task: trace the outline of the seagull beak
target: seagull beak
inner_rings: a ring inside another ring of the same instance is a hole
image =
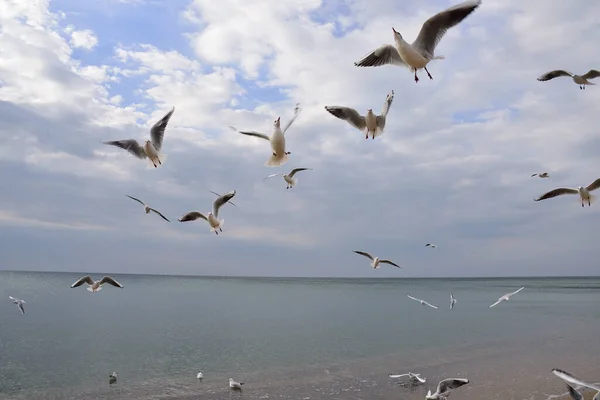
[[[396,33],[398,32],[392,27],[393,32]]]
[[[278,117],[277,122],[280,122],[280,117]]]

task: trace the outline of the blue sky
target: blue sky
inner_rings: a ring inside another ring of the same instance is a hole
[[[447,32],[435,51],[446,58],[430,63],[431,81],[422,70],[417,84],[409,70],[397,67],[355,68],[353,63],[375,48],[392,40],[391,26],[412,42],[426,18],[455,3],[447,1],[337,0],[242,1],[62,0],[55,1],[9,0],[0,5],[0,229],[0,269],[215,275],[385,277],[557,275],[596,275],[595,219],[599,217],[598,204],[582,209],[574,196],[534,203],[532,199],[555,187],[587,185],[599,176],[598,136],[600,93],[593,85],[582,91],[567,78],[540,83],[535,78],[550,69],[563,68],[579,74],[596,67],[599,3],[580,0],[570,3],[506,0],[487,0],[463,23]],[[148,170],[145,162],[100,142],[128,138],[146,140],[150,126],[174,106],[176,110],[167,129],[163,150],[170,157],[161,168]],[[327,104],[379,111],[389,91],[396,91],[384,134],[373,141],[323,110]],[[264,167],[270,151],[266,142],[234,133],[228,126],[269,133],[273,119],[290,120],[296,102],[303,110],[287,135],[291,161],[279,168]],[[227,206],[221,210],[225,222],[223,235],[213,235],[204,222],[178,223],[177,218],[191,210],[208,212],[215,197],[208,190],[223,192],[236,189],[235,207]],[[351,250],[362,250],[396,261],[403,269],[373,269]],[[297,167],[314,168],[298,174],[299,185],[288,191],[282,178],[262,179],[268,175]],[[140,198],[172,219],[170,224],[147,214],[124,194]],[[549,171],[551,179],[530,178],[531,173]],[[423,247],[428,241],[438,244],[438,251]]]

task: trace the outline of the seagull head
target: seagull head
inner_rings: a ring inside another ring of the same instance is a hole
[[[278,117],[274,122],[274,126],[277,127],[281,126],[280,125],[280,117]]]
[[[584,188],[582,186],[578,186],[577,190],[578,189],[580,191],[582,191]]]
[[[394,35],[395,38],[402,39],[402,35],[392,27],[392,28]]]

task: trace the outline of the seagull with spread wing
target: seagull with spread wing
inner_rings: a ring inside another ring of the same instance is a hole
[[[23,314],[25,314],[24,306],[23,305],[27,303],[23,300],[15,298],[11,296],[8,296],[21,312]]]
[[[464,378],[451,378],[447,379],[441,380],[438,384],[436,392],[432,394],[429,389],[425,399],[428,400],[446,400],[449,395],[451,390],[458,388],[464,385],[469,383],[469,380]]]
[[[142,147],[135,139],[102,142],[103,144],[112,145],[126,150],[141,160],[148,158],[150,163],[149,167],[153,166],[156,168],[166,160],[166,155],[160,153],[162,147],[165,130],[170,119],[174,112],[175,108],[173,107],[163,118],[153,125],[150,131],[151,140],[146,140]]]
[[[394,98],[394,91],[392,90],[386,97],[381,114],[379,115],[374,114],[371,108],[368,109],[365,116],[360,115],[358,111],[352,108],[339,106],[325,106],[325,109],[334,116],[338,118],[346,121],[351,125],[365,133],[365,139],[368,139],[370,133],[373,140],[374,138],[383,134],[386,122],[386,118]]]
[[[576,390],[570,385],[572,385],[589,388],[597,392],[592,400],[600,400],[600,386],[593,384],[587,383],[565,371],[560,369],[553,369],[552,371],[554,375],[564,380],[567,385],[570,396],[575,400],[584,400],[583,395]]]
[[[430,243],[428,243],[424,246],[427,247],[429,247],[433,249],[438,249],[438,246],[434,244]]]
[[[539,201],[567,194],[572,194],[579,195],[581,202],[581,206],[584,207],[584,203],[587,202],[589,207],[596,197],[590,193],[600,187],[600,177],[586,187],[580,186],[576,188],[558,188],[548,192],[533,201]]]
[[[585,90],[585,85],[595,85],[595,83],[589,81],[589,79],[594,79],[600,76],[600,71],[592,69],[583,75],[577,75],[567,71],[563,70],[556,70],[548,72],[537,78],[538,81],[548,81],[558,77],[571,77],[574,83],[578,84],[581,90]]]
[[[220,208],[235,196],[236,192],[234,189],[233,191],[226,193],[215,200],[213,204],[213,211],[209,212],[205,215],[199,212],[195,211],[189,212],[184,215],[178,219],[181,222],[185,222],[192,221],[196,220],[200,218],[208,222],[210,226],[210,231],[214,231],[218,235],[218,231],[222,232],[222,227],[224,223],[224,219],[219,220],[218,217]]]
[[[233,390],[237,390],[241,391],[242,389],[242,385],[244,385],[244,382],[238,382],[231,378],[229,378],[229,387]]]
[[[525,288],[523,287],[521,287],[521,288],[515,291],[504,295],[499,298],[498,299],[495,303],[489,306],[489,308],[491,308],[495,306],[504,301],[509,301],[511,296],[512,296],[518,293]]]
[[[454,297],[452,293],[450,293],[450,310],[452,310],[453,309],[455,304],[457,303],[457,299],[455,298]]]
[[[425,305],[435,309],[438,309],[438,307],[429,303],[429,302],[419,299],[407,294],[407,297],[418,302],[420,302],[420,304],[425,306]]]
[[[106,283],[118,288],[124,288],[121,284],[109,276],[104,276],[101,280],[95,281],[89,275],[83,277],[79,279],[71,285],[71,288],[75,288],[80,286],[84,284],[84,283],[88,285],[87,290],[93,293],[100,291],[102,289],[102,285]]]
[[[402,268],[401,267],[390,260],[385,259],[381,259],[378,257],[374,257],[370,254],[366,252],[353,250],[355,251],[352,251],[357,254],[362,255],[368,258],[372,261],[371,266],[375,269],[379,268],[380,264],[388,264],[394,266],[398,268]]]
[[[427,378],[423,378],[422,379],[421,374],[417,374],[410,372],[409,373],[401,374],[388,374],[389,378],[400,378],[406,376],[408,376],[410,383],[414,385],[414,384],[425,383]]]
[[[292,170],[291,171],[291,172],[287,174],[278,173],[272,174],[263,179],[266,179],[264,180],[277,176],[282,176],[285,181],[287,185],[286,189],[289,189],[293,187],[297,184],[297,178],[294,178],[294,175],[299,172],[302,171],[308,170],[312,170],[312,168],[296,168]]]
[[[165,221],[170,222],[164,215],[155,209],[154,209],[150,207],[140,200],[136,198],[129,195],[125,195],[128,197],[138,202],[144,206],[145,213],[148,214],[151,212],[153,212],[155,213],[164,219]]]
[[[538,176],[540,178],[550,178],[549,173],[547,172],[544,172],[540,173],[535,173],[530,176],[533,177]]]

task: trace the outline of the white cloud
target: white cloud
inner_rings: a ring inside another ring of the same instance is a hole
[[[75,48],[82,48],[88,50],[90,50],[95,47],[98,43],[98,39],[91,30],[78,30],[72,32],[70,41],[71,45]]]

